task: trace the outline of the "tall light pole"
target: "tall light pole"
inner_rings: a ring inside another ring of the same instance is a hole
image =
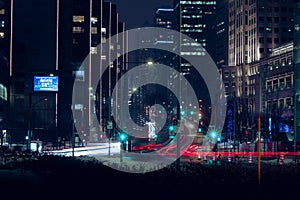
[[[71,134],[72,134],[71,138],[72,142],[71,140],[72,144],[72,157],[74,157],[74,153],[75,143],[75,137],[74,130],[75,132],[74,128],[75,124],[75,120],[72,114],[71,113],[71,118],[72,130],[71,128],[72,132]]]

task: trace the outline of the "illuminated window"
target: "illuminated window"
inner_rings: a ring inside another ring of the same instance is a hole
[[[91,33],[93,34],[97,34],[97,27],[91,27]]]
[[[104,35],[106,34],[106,28],[101,28],[101,32],[103,36]]]
[[[0,84],[0,98],[6,101],[7,99],[7,89],[4,85]]]
[[[229,75],[229,71],[227,69],[224,73],[224,77],[225,75],[226,79]]]
[[[73,22],[77,22],[81,23],[84,22],[84,16],[73,16]]]
[[[235,71],[232,71],[231,74],[232,77],[234,78],[236,74]]]
[[[84,28],[82,27],[73,27],[73,33],[83,33],[84,32]]]
[[[271,33],[272,32],[272,28],[270,27],[266,27],[266,29],[265,29],[267,33]]]
[[[91,47],[90,51],[92,55],[93,54],[97,54],[97,47]]]
[[[4,9],[0,9],[0,15],[4,15],[5,14],[5,10]]]
[[[0,32],[0,38],[4,38],[4,32]]]
[[[98,19],[94,17],[92,17],[91,20],[92,23],[95,24],[98,22]]]

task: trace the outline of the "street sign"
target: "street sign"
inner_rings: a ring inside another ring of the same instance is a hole
[[[113,128],[112,121],[108,121],[107,125],[107,129],[112,129]]]

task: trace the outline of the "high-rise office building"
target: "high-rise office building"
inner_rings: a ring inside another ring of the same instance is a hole
[[[1,70],[0,79],[0,139],[1,145],[8,141],[6,135],[6,131],[8,120],[8,112],[9,80],[9,49],[10,33],[9,35],[10,29],[10,22],[9,24],[10,18],[9,1],[5,1],[4,0],[0,1],[0,72]]]
[[[218,68],[219,68],[223,65],[228,65],[228,0],[219,0],[216,4],[216,9],[215,14],[210,16],[208,20],[210,24],[208,28],[208,33],[209,37],[207,43],[206,49],[214,61]]]
[[[6,58],[0,55],[0,68],[1,72],[0,77],[0,139],[1,145],[5,142],[7,141],[6,138],[7,119],[8,111],[8,95],[9,89],[8,91],[9,76],[9,72],[8,63]]]
[[[70,69],[77,78],[76,80],[78,84],[82,89],[81,99],[75,107],[73,111],[77,117],[76,122],[80,130],[79,136],[85,141],[96,142],[105,136],[112,137],[115,131],[107,128],[110,121],[114,122],[112,115],[113,109],[117,109],[115,103],[116,99],[112,99],[112,92],[121,73],[126,68],[124,65],[126,56],[121,56],[115,60],[110,59],[119,55],[123,55],[126,47],[124,36],[121,41],[113,41],[108,39],[117,34],[125,31],[125,24],[119,21],[116,5],[102,0],[95,0],[89,1],[75,0],[65,17],[72,20],[72,27],[64,30],[72,40],[67,42],[68,46],[71,42],[71,51],[67,58],[69,58],[68,62],[71,63]],[[104,63],[109,63],[109,67],[105,72],[99,79],[98,87],[93,88],[92,84],[93,70],[105,68]],[[110,49],[104,49],[98,44],[108,45]],[[94,114],[98,118],[92,118]],[[63,116],[68,118],[68,114]],[[118,65],[120,59],[122,62]],[[65,9],[68,10],[67,6]],[[78,70],[80,66],[80,71]]]
[[[295,95],[294,108],[294,125],[295,141],[299,142],[300,140],[300,103],[299,99],[300,91],[300,87],[299,83],[300,79],[300,73],[299,69],[300,61],[300,15],[300,1],[298,0],[297,0],[295,4],[295,10],[294,15],[295,13],[294,34],[294,48],[293,53],[295,69],[295,79],[294,77],[295,84],[294,97]]]
[[[98,108],[94,108],[91,102],[98,101],[99,108],[103,108],[104,100],[97,95],[97,88],[91,88],[90,81],[93,67],[102,67],[101,62],[93,63],[94,57],[100,60],[106,59],[107,52],[103,53],[96,48],[99,44],[118,32],[119,23],[115,5],[101,0],[84,1],[80,0],[47,0],[42,2],[35,0],[26,1],[15,0],[10,4],[12,28],[10,55],[11,89],[10,101],[11,105],[10,120],[10,128],[11,136],[17,141],[23,141],[26,135],[36,139],[47,140],[53,142],[62,137],[70,140],[74,119],[77,125],[75,131],[80,131],[80,136],[84,135],[83,141],[97,141],[100,133],[99,128],[99,122],[93,122],[91,115],[104,115]],[[58,91],[38,92],[34,90],[33,76],[41,76],[58,77]],[[72,107],[72,90],[75,76],[78,84],[82,89],[82,98],[88,98],[88,101],[83,100]],[[117,65],[108,69],[110,74],[109,85],[117,76]],[[71,109],[76,113],[80,113],[75,120]],[[104,5],[108,5],[104,10]],[[102,81],[105,81],[105,76]]]
[[[210,20],[215,16],[216,12],[217,1],[212,0],[204,1],[191,0],[191,1],[178,0],[174,0],[174,9],[178,16],[175,22],[178,31],[183,34],[188,36],[193,39],[197,43],[181,40],[177,46],[178,46],[181,56],[181,58],[178,58],[178,69],[185,78],[189,81],[193,88],[197,97],[205,109],[211,105],[208,89],[203,77],[206,74],[199,74],[195,69],[189,62],[184,59],[182,59],[182,56],[191,57],[192,60],[200,56],[209,56],[208,51],[208,45],[213,43],[212,40],[216,40],[211,32],[211,28],[214,24],[216,20]],[[206,111],[202,110],[203,113],[208,120],[211,111]],[[206,131],[208,124],[202,124],[203,131]],[[182,94],[183,96],[188,95],[183,89]]]
[[[10,128],[11,138],[17,141],[25,141],[25,134],[33,139],[46,139],[51,140],[55,138],[57,132],[58,100],[58,93],[49,91],[39,92],[34,91],[34,76],[46,76],[55,75],[58,69],[58,57],[59,49],[58,42],[59,36],[58,32],[59,28],[58,23],[59,18],[58,9],[58,1],[48,0],[42,2],[34,0],[26,1],[17,0],[11,2],[10,6],[11,14],[11,40],[10,51],[11,53],[9,61],[11,79],[10,86]]]
[[[209,39],[211,39],[208,34],[208,27],[212,24],[209,24],[209,17],[215,14],[217,1],[212,0],[204,1],[190,0],[192,1],[179,0],[175,0],[175,9],[179,17],[178,22],[177,20],[178,29],[180,32],[190,37],[197,42],[201,46],[190,43],[183,41],[181,41],[181,55],[190,56],[206,56],[206,49]],[[190,74],[191,68],[190,64],[187,62],[181,62],[180,68],[182,73],[186,74]]]
[[[293,39],[293,11],[294,1],[281,1],[277,0],[269,1],[257,1],[253,0],[249,1],[240,1],[231,0],[229,3],[229,33],[228,56],[228,66],[239,66],[237,69],[237,82],[242,83],[237,89],[237,97],[245,98],[246,90],[248,64],[251,63],[256,62],[271,55],[272,49]]]
[[[6,0],[2,0],[1,2],[0,0],[0,55],[4,56],[7,59],[9,59],[9,54],[10,28],[10,1]]]
[[[266,1],[251,0],[247,1],[235,0],[229,0],[229,7],[229,65],[235,66],[254,62],[271,55],[272,49],[293,39],[294,1],[264,0]]]
[[[252,83],[248,76],[254,72],[250,65],[264,58],[271,56],[273,49],[283,44],[293,40],[294,1],[286,1],[272,0],[260,1],[256,0],[242,1],[229,0],[229,30],[228,59],[228,66],[236,66],[236,96],[238,99],[238,112],[242,123],[239,128],[240,131],[245,132],[250,125],[250,121],[248,113],[249,102],[248,98]]]
[[[154,21],[154,26],[157,27],[165,28],[169,29],[173,29],[175,28],[174,25],[175,16],[174,9],[172,8],[161,8],[157,9],[155,14]]]

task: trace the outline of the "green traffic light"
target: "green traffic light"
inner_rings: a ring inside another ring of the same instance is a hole
[[[210,136],[212,139],[216,139],[217,137],[217,132],[216,131],[212,131],[210,132]]]
[[[198,133],[201,133],[202,132],[202,128],[198,128]]]
[[[172,125],[170,126],[169,127],[169,131],[174,131],[174,129],[175,129],[173,125]]]
[[[125,133],[121,133],[120,136],[119,136],[121,141],[125,141],[127,139],[127,135]]]

